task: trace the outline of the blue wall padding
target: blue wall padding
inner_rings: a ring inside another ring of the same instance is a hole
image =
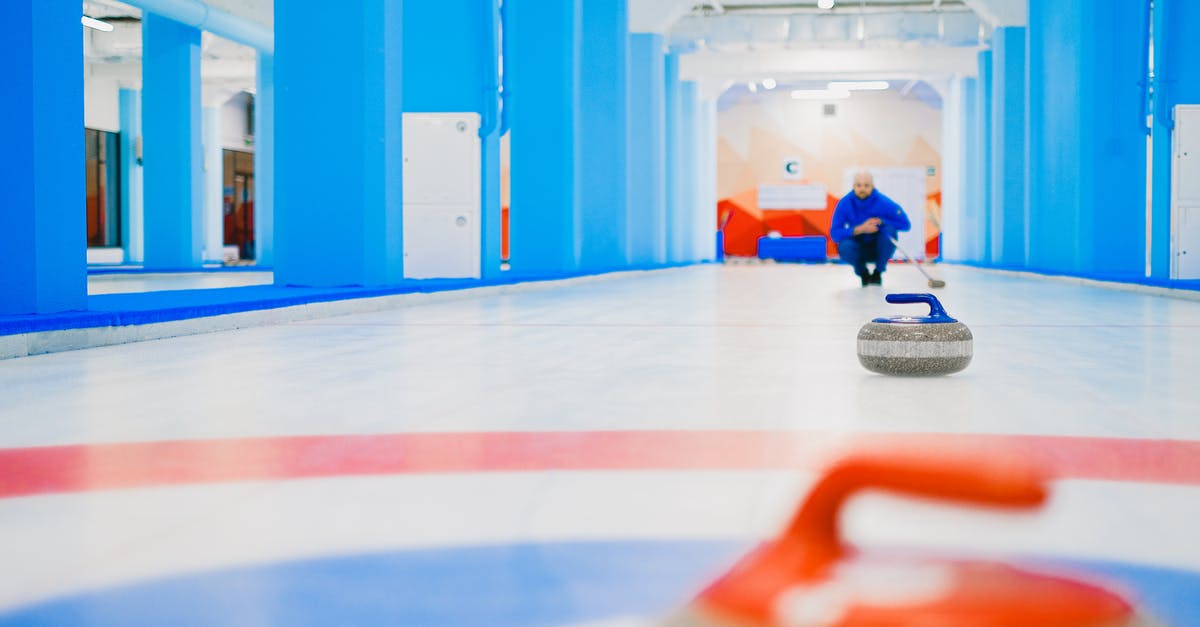
[[[78,310],[86,306],[86,227],[83,214],[84,182],[83,159],[83,67],[78,5],[40,0],[14,0],[5,4],[6,31],[0,39],[0,55],[4,59],[6,90],[0,100],[0,118],[5,121],[4,140],[0,155],[0,186],[4,195],[0,216],[0,249],[4,256],[4,267],[0,274],[0,315]]]
[[[580,65],[586,70],[579,73],[580,169],[581,217],[576,229],[582,240],[580,248],[580,269],[590,271],[621,268],[629,262],[627,251],[627,160],[628,110],[626,97],[629,38],[626,0],[584,1],[582,7],[582,39],[580,43]]]
[[[202,262],[203,234],[203,148],[201,140],[201,93],[200,60],[201,30],[148,12],[143,21],[143,74],[142,115],[144,174],[144,264],[148,267],[199,267]]]
[[[666,88],[666,70],[662,35],[635,33],[630,35],[629,112],[629,127],[628,164],[629,180],[628,233],[631,262],[635,264],[661,263],[666,261],[667,187],[665,92]]]
[[[822,236],[789,236],[773,238],[765,236],[758,239],[757,257],[763,259],[773,259],[779,261],[825,262],[827,258],[826,238]]]
[[[395,284],[403,279],[402,252],[402,24],[401,3],[381,0],[350,3],[338,16],[338,28],[314,31],[313,17],[326,14],[328,6],[316,0],[291,0],[279,3],[275,15],[275,203],[275,280],[280,285],[334,286]]]
[[[1142,3],[1122,0],[1065,0],[1054,3],[1030,3],[1029,12],[1028,83],[1029,87],[1028,194],[1029,270],[1120,276],[1132,281],[1145,275],[1145,138],[1141,116],[1142,47],[1145,43],[1139,26],[1144,20]]]
[[[993,264],[1004,265],[1024,264],[1026,257],[1025,216],[1025,59],[1026,28],[1002,27],[993,32],[992,85],[991,178],[989,187],[991,192],[990,259]]]
[[[580,61],[579,37],[582,19],[581,0],[508,0],[506,7],[506,87],[510,93],[506,101],[511,126],[510,221],[510,273],[517,275],[540,275],[575,272],[579,263],[578,234],[581,218],[578,73]]]
[[[1171,214],[1172,114],[1175,104],[1200,104],[1200,39],[1196,35],[1196,27],[1200,22],[1200,3],[1193,0],[1154,0],[1154,50],[1155,84],[1153,107],[1153,173],[1151,253],[1152,277],[1165,278],[1170,275],[1171,251]]]

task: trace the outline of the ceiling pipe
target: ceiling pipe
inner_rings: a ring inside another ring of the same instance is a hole
[[[274,54],[274,35],[273,30],[253,21],[209,6],[199,0],[121,0],[125,3],[170,19],[251,47],[265,54]]]

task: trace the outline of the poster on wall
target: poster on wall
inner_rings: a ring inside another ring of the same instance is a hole
[[[758,190],[758,205],[759,209],[782,210],[822,210],[826,208],[826,199],[827,189],[825,185],[818,184],[814,185],[789,184],[787,185],[759,185]]]

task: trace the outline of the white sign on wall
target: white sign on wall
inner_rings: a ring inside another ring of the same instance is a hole
[[[758,208],[763,209],[826,209],[826,186],[821,184],[807,185],[792,184],[794,185],[760,185],[758,189]]]
[[[782,176],[783,180],[803,180],[803,171],[802,162],[799,157],[784,157],[782,164]]]

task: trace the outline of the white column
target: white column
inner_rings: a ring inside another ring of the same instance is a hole
[[[205,263],[221,263],[223,259],[224,233],[223,210],[223,162],[221,140],[221,107],[205,107],[203,111],[202,130],[204,183],[203,192],[203,218],[204,242],[202,258]]]

